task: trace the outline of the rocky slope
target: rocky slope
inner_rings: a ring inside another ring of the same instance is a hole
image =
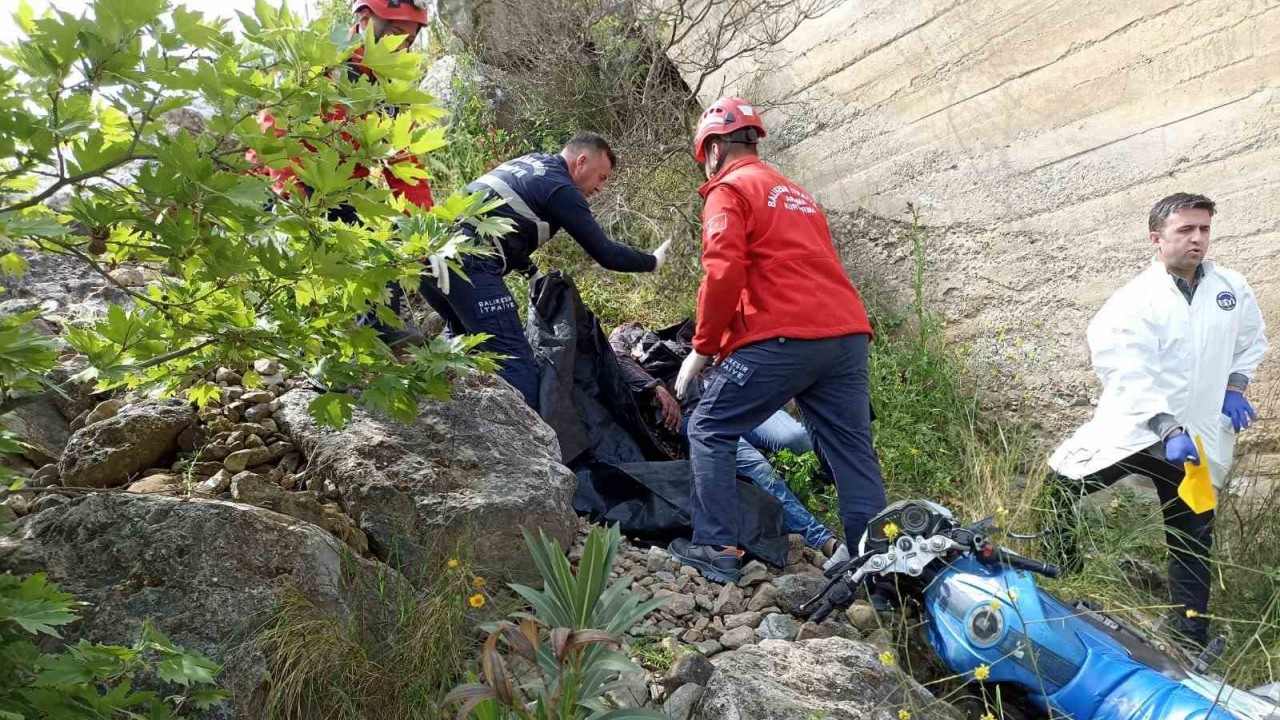
[[[625,544],[614,569],[613,578],[633,578],[635,591],[642,597],[666,597],[664,606],[631,632],[632,652],[647,668],[647,675],[632,678],[627,690],[610,698],[621,706],[645,705],[660,708],[675,720],[730,720],[741,718],[776,720],[816,717],[897,720],[904,709],[913,718],[959,719],[955,710],[924,689],[895,663],[886,663],[884,653],[897,653],[893,630],[901,625],[891,613],[878,613],[864,600],[858,600],[845,612],[816,625],[791,614],[827,582],[819,567],[825,559],[804,546],[801,537],[792,535],[786,568],[770,568],[756,561],[748,563],[737,585],[711,583],[686,566],[681,568],[663,548]],[[589,525],[582,521],[578,539],[584,538]],[[579,543],[570,556],[582,550]]]

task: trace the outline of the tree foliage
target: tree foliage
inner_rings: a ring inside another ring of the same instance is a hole
[[[427,212],[391,194],[387,173],[410,183],[427,181],[418,164],[400,160],[423,157],[445,144],[440,110],[419,86],[424,57],[394,50],[400,38],[351,38],[322,21],[307,26],[287,10],[260,0],[253,15],[241,14],[242,35],[234,38],[225,23],[162,0],[98,0],[81,18],[56,9],[37,19],[24,3],[16,17],[25,36],[0,48],[0,267],[11,277],[24,269],[24,252],[56,253],[86,264],[129,297],[102,317],[65,328],[65,339],[89,360],[81,379],[95,379],[100,389],[123,387],[160,395],[184,391],[197,403],[214,397],[202,378],[214,367],[275,357],[291,371],[308,371],[330,386],[365,387],[358,401],[406,420],[416,415],[416,398],[447,394],[452,371],[494,368],[494,357],[473,352],[480,338],[439,339],[397,359],[371,329],[354,322],[376,306],[376,317],[394,326],[401,323],[383,304],[391,282],[416,289],[423,258],[435,254],[454,266],[462,253],[479,252],[460,231],[465,222],[490,235],[508,228],[483,216],[493,205],[478,195],[452,195]],[[126,260],[159,269],[161,278],[139,289],[112,280],[111,270]],[[355,398],[330,392],[313,406],[321,421],[342,424]],[[274,192],[262,168],[291,169],[311,189]],[[358,46],[374,78],[343,66]],[[343,206],[356,212],[358,223],[329,219]],[[0,373],[7,380],[24,376],[11,374],[0,355]],[[352,177],[358,167],[369,168],[368,177]],[[265,111],[275,126],[261,122]]]
[[[36,644],[38,636],[60,637],[58,628],[74,622],[77,602],[38,573],[22,578],[0,573],[0,680],[0,720],[135,718],[139,720],[162,720],[179,717],[188,709],[206,709],[223,701],[227,693],[213,688],[219,666],[176,645],[149,624],[144,624],[139,641],[130,647],[98,645],[83,640],[56,654],[40,654]],[[169,687],[174,693],[164,696],[153,690],[134,690],[134,681],[140,677],[151,677],[151,684]]]

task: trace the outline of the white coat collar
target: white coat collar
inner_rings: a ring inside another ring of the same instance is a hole
[[[1151,264],[1146,272],[1156,278],[1167,278],[1171,283],[1174,276],[1169,271],[1157,255],[1153,257]],[[1201,277],[1201,281],[1209,277],[1215,270],[1216,266],[1214,261],[1206,259],[1201,264],[1203,271]]]

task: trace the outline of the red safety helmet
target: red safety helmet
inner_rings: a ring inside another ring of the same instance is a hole
[[[353,15],[361,10],[366,9],[376,16],[385,20],[406,20],[425,26],[429,23],[428,6],[429,0],[354,0],[351,9]]]
[[[694,157],[700,163],[705,162],[704,142],[710,136],[729,135],[730,142],[741,142],[754,143],[756,139],[766,137],[766,130],[756,109],[744,99],[734,96],[727,96],[719,99],[700,116],[694,141]]]

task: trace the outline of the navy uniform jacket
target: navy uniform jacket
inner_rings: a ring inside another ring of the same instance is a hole
[[[655,256],[609,240],[598,225],[583,194],[573,182],[564,159],[558,155],[533,153],[503,163],[467,186],[466,191],[472,193],[484,190],[507,201],[492,213],[514,221],[515,230],[494,243],[504,259],[504,274],[513,270],[524,271],[533,267],[529,256],[562,228],[599,264],[609,270],[624,272],[649,272],[656,268]]]

